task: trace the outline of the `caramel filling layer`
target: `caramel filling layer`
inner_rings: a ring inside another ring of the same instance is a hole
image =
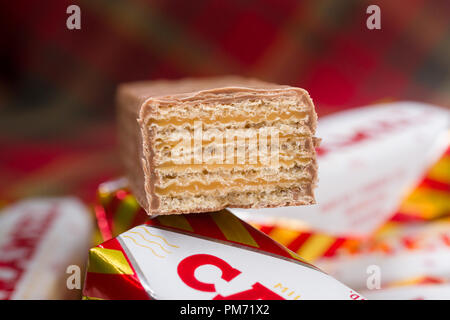
[[[150,119],[149,123],[154,124],[160,126],[172,125],[179,126],[177,125],[187,124],[194,125],[194,121],[200,121],[204,124],[208,124],[221,123],[223,124],[237,122],[247,122],[245,121],[254,122],[270,121],[279,120],[287,120],[291,119],[300,120],[304,120],[309,113],[300,111],[291,111],[282,113],[276,112],[269,113],[263,116],[260,115],[256,116],[247,115],[237,116],[222,116],[218,118],[212,118],[217,115],[212,115],[208,117],[200,117],[193,119],[189,119],[177,117],[173,117],[166,119]]]
[[[279,142],[280,145],[284,143],[289,142],[289,139],[297,139],[293,142],[305,141],[307,138],[311,138],[311,136],[306,134],[281,134],[281,132],[278,136]],[[162,139],[157,139],[155,142],[156,150],[160,150],[164,148],[172,148],[183,142],[183,139],[175,140],[177,141],[171,140],[167,140],[163,141]],[[215,138],[212,139],[202,139],[202,147],[205,147],[213,143],[218,143]],[[254,136],[257,142],[257,146],[259,146],[259,133],[256,132]],[[267,136],[268,146],[270,146],[271,138],[270,136]],[[222,138],[223,141],[225,141],[227,137],[224,135]],[[194,139],[191,138],[191,147],[193,144]],[[235,141],[231,141],[232,145],[237,143]],[[223,143],[218,145],[224,145]]]
[[[219,189],[252,186],[261,186],[285,184],[291,183],[302,184],[310,183],[311,181],[308,179],[298,179],[294,180],[282,179],[275,181],[267,181],[263,179],[248,180],[244,179],[236,179],[231,182],[226,183],[222,182],[214,182],[207,184],[202,183],[197,181],[185,186],[174,184],[164,188],[155,187],[155,193],[158,195],[163,195],[176,194],[184,192],[196,193],[205,191],[209,191]]]
[[[192,169],[194,171],[199,171],[203,170],[212,171],[223,169],[239,169],[237,170],[257,169],[267,167],[270,165],[260,163],[254,164],[176,164],[171,161],[167,161],[156,167],[156,170],[166,171],[170,170],[177,171],[184,171],[188,169]],[[303,158],[298,158],[294,160],[284,160],[280,159],[279,162],[280,167],[286,166],[290,167],[296,164],[300,165],[304,165],[310,163],[312,159],[307,157]]]

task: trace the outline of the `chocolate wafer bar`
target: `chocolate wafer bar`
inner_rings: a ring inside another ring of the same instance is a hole
[[[118,92],[119,133],[121,152],[131,190],[149,215],[219,211],[226,207],[259,208],[313,204],[317,169],[314,150],[318,140],[314,137],[317,118],[312,101],[305,90],[293,87],[277,85],[251,79],[229,76],[227,77],[129,83],[120,86]]]

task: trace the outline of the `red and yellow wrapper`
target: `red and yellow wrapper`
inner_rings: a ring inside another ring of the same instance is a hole
[[[334,236],[324,233],[316,232],[307,227],[303,228],[292,228],[276,225],[266,225],[252,224],[257,228],[302,257],[309,262],[313,263],[322,258],[331,258],[342,252],[350,253],[355,253],[358,251],[360,244],[360,240],[350,238]]]
[[[380,274],[378,281],[382,287],[397,283],[408,283],[409,279],[432,278],[450,279],[450,217],[444,218],[424,223],[411,223],[407,224],[395,222],[390,222],[369,241],[360,244],[359,253],[352,255],[343,254],[332,259],[320,261],[319,265],[341,281],[356,288],[365,288],[369,270],[375,265]]]
[[[86,299],[234,299],[261,299],[265,300],[282,299],[298,300],[309,299],[343,299],[360,300],[365,298],[310,264],[293,252],[224,209],[219,212],[182,215],[159,216],[124,232],[91,249],[89,255],[89,264],[83,293]],[[130,207],[122,202],[130,203],[132,195],[118,183],[108,185],[110,193],[102,189],[104,199],[108,199],[102,206],[104,217],[113,216],[111,211],[123,206]]]

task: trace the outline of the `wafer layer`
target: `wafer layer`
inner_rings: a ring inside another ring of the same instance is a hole
[[[274,85],[258,81],[232,77],[210,79],[150,82],[127,84],[120,87],[118,96],[121,151],[132,189],[141,204],[149,214],[187,213],[194,212],[215,211],[228,207],[268,207],[309,204],[314,203],[313,189],[316,181],[315,139],[316,116],[313,105],[306,91],[298,88]]]

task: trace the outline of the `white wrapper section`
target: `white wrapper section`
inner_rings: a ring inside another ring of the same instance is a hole
[[[80,201],[74,198],[47,198],[45,199],[32,199],[23,201],[4,209],[0,213],[0,300],[11,299],[59,299],[80,297],[81,290],[69,290],[66,282],[70,275],[77,273],[77,268],[80,268],[79,276],[84,274],[83,269],[91,242],[92,230],[92,219],[88,211]],[[72,284],[76,286],[76,278]],[[69,265],[74,267],[68,269]]]
[[[117,238],[134,268],[141,283],[151,297],[155,299],[194,299],[198,300],[213,299],[283,299],[294,300],[317,299],[337,299],[364,300],[362,296],[326,274],[308,265],[255,249],[248,249],[235,244],[222,242],[143,225],[134,228],[118,236]]]

